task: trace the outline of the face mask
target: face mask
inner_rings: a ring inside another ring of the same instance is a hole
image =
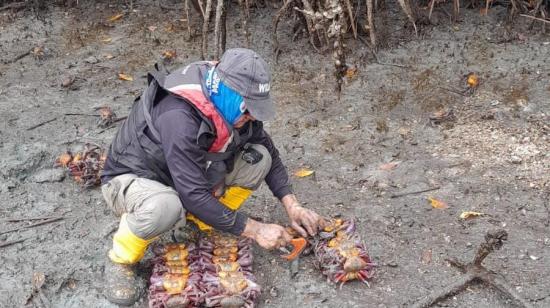
[[[220,81],[220,79],[214,69],[212,68],[207,75],[205,84],[211,100],[216,107],[219,113],[224,117],[226,121],[232,125],[235,124],[244,113],[245,109],[244,100],[241,95]]]

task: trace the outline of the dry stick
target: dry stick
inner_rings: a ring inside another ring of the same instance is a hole
[[[510,285],[507,281],[491,272],[487,271],[485,277],[480,278],[486,283],[490,284],[500,291],[509,295],[515,300],[520,303],[525,307],[533,307],[532,304],[525,300],[521,295],[517,293],[515,288]]]
[[[459,279],[441,289],[436,290],[424,297],[419,301],[412,306],[412,308],[421,308],[428,307],[448,297],[449,296],[457,293],[464,289],[474,278],[476,277],[470,274],[466,274],[459,277]]]
[[[410,66],[397,64],[391,63],[382,62],[380,61],[376,52],[375,48],[361,37],[359,37],[359,40],[369,47],[369,49],[375,59],[375,61],[374,63],[381,65],[388,66],[392,66],[396,67],[409,69],[411,68]]]
[[[190,23],[189,6],[189,0],[184,0],[184,9],[185,17],[187,22],[187,26],[188,40],[192,39],[191,38],[191,30]]]
[[[0,232],[0,236],[1,235],[24,229],[30,228],[46,224],[64,219],[64,217],[56,217],[54,218],[48,219],[44,221],[35,223],[30,225],[13,228],[2,232]]]
[[[286,0],[283,5],[277,12],[274,19],[273,20],[273,31],[272,36],[273,48],[277,55],[279,48],[279,43],[277,37],[277,30],[278,24],[281,18],[284,14],[288,8],[288,6],[294,1],[292,0]]]
[[[100,117],[100,115],[94,114],[78,113],[65,113],[62,115],[69,116],[87,116],[96,117]]]
[[[20,54],[14,58],[10,60],[4,61],[4,64],[9,64],[14,63],[31,54],[31,50],[29,50],[25,52],[21,54]]]
[[[7,241],[2,243],[0,243],[0,248],[9,246],[15,244],[20,243],[28,239],[29,238],[25,238],[16,240],[11,241]]]
[[[55,121],[58,118],[56,117],[48,120],[47,120],[35,125],[28,128],[27,127],[27,131],[29,131],[37,128],[51,122]]]
[[[546,23],[549,23],[550,25],[550,20],[546,20],[546,19],[539,18],[532,16],[524,14],[519,14],[519,16],[520,16],[532,19]]]
[[[204,4],[203,6],[203,2],[202,0],[198,0],[198,4],[201,14],[203,18],[204,21],[205,16],[204,7],[203,9]]]
[[[409,20],[413,25],[416,37],[417,35],[418,37],[418,31],[416,26],[415,19],[409,0],[398,0],[398,2],[402,8]]]
[[[0,7],[0,11],[11,9],[20,9],[26,6],[26,2],[14,2],[16,3],[11,3],[4,6]]]
[[[345,3],[347,8],[350,21],[352,28],[353,34],[355,39],[357,39],[357,31],[353,15],[353,10],[350,0],[345,0]]]
[[[49,216],[47,217],[36,217],[22,218],[24,217],[18,218],[10,218],[4,219],[1,221],[8,222],[18,222],[25,221],[42,220],[56,218],[60,217],[59,216],[55,217],[56,216]]]
[[[372,45],[371,49],[376,47],[377,46],[375,29],[374,14],[373,15],[374,5],[373,0],[366,0],[367,10],[367,17],[369,29],[369,33],[370,39]]]
[[[460,0],[454,0],[453,3],[453,18],[455,22],[458,21],[460,10]]]
[[[432,14],[435,4],[435,0],[431,0],[429,6],[429,10],[428,19],[431,23],[431,18]]]
[[[220,59],[220,33],[221,21],[223,6],[223,1],[225,0],[217,0],[217,4],[215,14],[214,38],[214,39],[216,51],[215,55],[216,59]]]
[[[473,261],[467,264],[463,264],[455,260],[447,260],[452,266],[456,267],[464,274],[456,281],[447,286],[432,292],[413,305],[412,308],[422,308],[429,307],[438,302],[458,292],[474,281],[479,280],[496,288],[506,294],[524,307],[529,308],[533,307],[528,301],[524,299],[502,278],[486,269],[482,264],[483,260],[493,251],[501,248],[508,235],[506,231],[502,230],[498,230],[493,232],[488,232],[485,236],[485,241],[479,246]]]
[[[202,60],[206,60],[208,41],[208,30],[211,11],[212,4],[212,0],[207,0],[203,24],[202,35]]]
[[[222,10],[221,23],[221,45],[222,53],[225,52],[226,48],[227,36],[227,8],[224,7]]]
[[[535,5],[535,7],[533,11],[534,13],[533,12],[533,17],[536,17],[536,15],[539,10],[541,3],[542,5],[543,0],[538,0]],[[536,20],[534,19],[533,19],[529,27],[531,28],[533,27]],[[486,0],[488,1],[490,0]]]
[[[456,91],[458,90],[450,89],[445,87],[437,86],[437,88],[439,88],[443,90],[449,91],[449,92],[457,94],[463,96],[467,96],[464,92]]]
[[[302,13],[303,14],[306,21],[306,25],[308,30],[310,41],[313,47],[316,51],[317,52],[319,52],[319,49],[315,46],[314,37],[313,30],[314,32],[314,27],[312,19],[312,17],[308,14],[305,12],[311,12],[312,14],[315,12],[312,7],[312,6],[308,0],[302,0],[304,10],[301,10],[295,6],[294,9]]]
[[[413,194],[417,194],[426,192],[440,189],[440,187],[438,186],[434,187],[421,190],[408,192],[400,193],[391,195],[390,198],[396,198]]]
[[[238,3],[240,8],[241,20],[241,25],[243,33],[245,37],[246,48],[247,47],[248,48],[250,44],[249,40],[248,29],[248,19],[249,15],[248,12],[247,3],[243,0],[239,0]]]

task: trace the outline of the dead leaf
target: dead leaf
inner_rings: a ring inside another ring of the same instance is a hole
[[[479,84],[479,77],[474,73],[469,73],[467,76],[467,85],[471,88],[477,88]]]
[[[32,284],[33,290],[37,291],[41,289],[45,282],[45,274],[41,272],[35,272],[34,274],[33,272]]]
[[[120,14],[117,14],[109,18],[108,20],[111,22],[112,22],[116,21],[120,19],[125,15],[122,13],[118,13]]]
[[[101,39],[101,42],[106,43],[110,43],[112,40],[113,39],[109,37],[105,37],[107,38]]]
[[[485,215],[484,213],[472,211],[464,211],[460,214],[460,218],[463,219],[467,219],[471,218]]]
[[[171,23],[169,24],[165,27],[165,31],[167,32],[171,32],[170,33],[175,31],[175,27],[174,24]]]
[[[379,169],[382,170],[387,171],[395,169],[400,163],[400,161],[395,161],[397,162],[392,162],[380,165]]]
[[[346,69],[345,75],[348,79],[352,79],[357,76],[358,70],[356,66],[355,66],[351,66]]]
[[[114,58],[115,57],[111,54],[105,54],[104,57],[109,60],[110,59]]]
[[[118,77],[120,80],[129,81],[133,81],[133,77],[130,76],[123,73],[120,73],[119,72]]]
[[[176,56],[176,52],[173,50],[167,50],[169,51],[164,51],[162,54],[162,56],[163,58],[169,60],[167,59],[172,59]]]
[[[432,259],[432,251],[431,249],[427,249],[422,252],[421,261],[423,264],[427,264],[431,263]]]
[[[64,78],[61,83],[61,86],[66,88],[67,87],[71,86],[74,82],[77,79],[74,77],[71,76]]]
[[[294,175],[298,177],[306,177],[311,175],[315,172],[314,171],[307,168],[302,168],[297,171],[296,171]]]
[[[410,134],[411,130],[410,128],[406,127],[400,127],[398,130],[398,132],[403,138]]]
[[[76,281],[74,279],[70,278],[71,279],[68,279],[67,283],[67,287],[72,290],[74,290],[76,287]]]
[[[448,207],[448,205],[443,201],[436,199],[432,197],[429,197],[428,200],[430,201],[432,208],[441,209],[447,209]]]

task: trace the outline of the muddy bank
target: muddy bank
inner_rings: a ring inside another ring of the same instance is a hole
[[[293,24],[287,20],[280,25],[279,38],[283,52],[276,63],[270,40],[273,9],[253,9],[251,19],[251,45],[271,63],[274,73],[273,93],[278,105],[277,119],[267,125],[291,173],[304,165],[316,170],[314,176],[294,179],[295,192],[305,204],[328,216],[339,214],[356,217],[361,235],[378,267],[370,288],[355,282],[340,288],[329,284],[306,259],[296,279],[290,279],[288,265],[274,253],[256,249],[256,274],[263,289],[261,307],[280,307],[300,305],[306,307],[384,307],[407,306],[431,290],[454,280],[459,273],[444,260],[450,256],[469,261],[487,230],[503,227],[510,235],[504,247],[487,258],[486,267],[503,275],[521,295],[540,308],[550,305],[548,260],[550,256],[549,157],[550,73],[550,37],[528,30],[522,21],[518,21],[504,40],[503,8],[496,5],[484,19],[476,11],[464,10],[464,21],[455,25],[442,18],[437,25],[421,28],[421,39],[413,37],[404,17],[390,6],[386,20],[387,40],[376,59],[361,41],[350,41],[349,63],[358,67],[357,75],[346,81],[340,102],[334,94],[330,55],[314,53],[305,38],[289,39]],[[63,220],[0,235],[0,241],[26,240],[0,249],[0,306],[22,306],[26,301],[56,307],[112,307],[101,295],[104,263],[117,220],[106,207],[98,190],[85,190],[52,166],[56,156],[68,149],[78,150],[85,141],[107,146],[117,129],[98,129],[95,117],[63,115],[67,113],[91,114],[97,106],[110,105],[119,116],[127,114],[133,100],[145,85],[145,74],[167,49],[178,53],[170,68],[199,59],[200,36],[186,42],[181,12],[162,10],[148,1],[134,2],[134,12],[121,5],[85,4],[69,9],[52,7],[41,21],[26,11],[0,16],[0,140],[1,155],[0,216],[3,231],[22,226],[27,222],[6,222],[6,218],[59,217]],[[468,289],[443,303],[452,307],[509,307],[514,305],[498,291],[480,285]],[[247,204],[246,211],[267,221],[286,223],[284,213],[265,186]],[[481,86],[471,95],[457,94],[465,89],[464,76],[475,71],[481,78]],[[440,110],[453,110],[454,120],[431,123],[429,116]],[[40,294],[31,295],[33,273],[46,274]],[[244,46],[244,38],[235,31],[228,31],[228,47]],[[446,210],[432,209],[426,198],[432,196],[449,204]],[[458,218],[462,211],[478,211],[487,215],[466,221]],[[228,29],[238,29],[238,12],[230,10]],[[434,191],[392,198],[396,194],[429,188],[440,187]],[[10,61],[39,46],[43,54],[29,54],[16,61]],[[108,18],[122,11],[127,12],[120,21],[108,22]],[[393,170],[381,170],[381,164],[396,162]],[[133,81],[119,80],[117,73],[132,75]],[[62,86],[69,77],[71,85]]]

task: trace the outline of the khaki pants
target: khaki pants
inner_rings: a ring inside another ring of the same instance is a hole
[[[156,181],[139,177],[134,174],[124,174],[114,178],[102,186],[102,192],[107,204],[118,217],[127,212],[127,222],[130,229],[135,235],[143,239],[151,239],[169,230],[177,223],[181,226],[185,224],[185,211],[178,194],[173,188]],[[238,154],[236,158],[233,171],[225,176],[225,186],[238,186],[254,190],[260,186],[271,167],[271,157],[267,149],[261,145],[253,144],[253,148],[261,153],[263,157],[258,163],[251,165],[242,159],[242,155]]]

